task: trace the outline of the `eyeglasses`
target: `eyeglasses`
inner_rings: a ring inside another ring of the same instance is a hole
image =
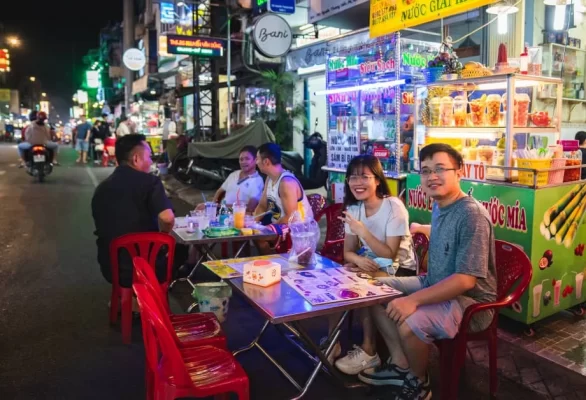
[[[438,176],[442,175],[447,171],[455,171],[459,169],[455,168],[451,168],[437,167],[432,170],[433,169],[424,168],[420,171],[420,175],[424,177],[429,177],[432,173]]]
[[[347,180],[350,183],[367,183],[371,178],[375,178],[375,176],[371,175],[352,175],[348,177]]]

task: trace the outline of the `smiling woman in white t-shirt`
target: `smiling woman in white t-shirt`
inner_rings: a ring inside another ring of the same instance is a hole
[[[345,212],[343,218],[345,225],[344,257],[347,269],[357,273],[365,273],[373,277],[379,277],[391,275],[415,275],[416,264],[409,227],[408,212],[403,203],[397,197],[391,197],[380,161],[376,157],[369,155],[362,155],[352,159],[348,166],[345,187]],[[363,346],[356,346],[344,357],[336,361],[335,366],[346,374],[355,375],[365,369],[380,366],[380,360],[375,348],[375,327],[369,312],[365,308],[361,317],[364,333]],[[342,351],[337,343],[332,353],[334,359]]]
[[[252,213],[256,208],[264,190],[264,181],[256,169],[256,148],[253,146],[246,146],[239,152],[239,162],[241,170],[232,172],[216,192],[213,199],[214,202],[220,202],[223,198],[230,207],[238,200],[247,204],[247,213]],[[201,203],[197,208],[199,209],[204,207]]]

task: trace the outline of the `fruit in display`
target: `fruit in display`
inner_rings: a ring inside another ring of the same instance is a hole
[[[506,146],[506,139],[504,135],[499,139],[496,146],[498,150],[504,150]],[[513,141],[513,150],[517,150],[517,142],[514,138]]]
[[[583,256],[584,251],[585,247],[585,244],[580,244],[575,248],[574,253],[575,255],[579,256]]]
[[[551,124],[552,120],[547,111],[541,111],[530,114],[530,119],[533,124],[538,127],[547,127],[551,126]]]

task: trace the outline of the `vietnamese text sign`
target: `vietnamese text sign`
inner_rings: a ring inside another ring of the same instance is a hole
[[[373,38],[399,31],[406,28],[415,26],[457,14],[489,4],[496,2],[496,0],[371,0],[370,5],[370,37]]]
[[[268,0],[268,7],[269,11],[276,13],[289,14],[295,14],[295,6],[296,4],[295,0]]]
[[[367,2],[369,0],[313,0],[309,2],[308,15],[308,23],[314,23],[349,9],[357,5]]]
[[[172,54],[179,54],[192,55],[202,57],[220,57],[224,55],[225,48],[225,44],[223,40],[214,38],[205,37],[174,35],[167,35],[167,53]]]

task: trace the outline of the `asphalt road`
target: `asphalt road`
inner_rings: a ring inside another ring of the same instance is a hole
[[[118,328],[109,326],[107,307],[110,288],[99,272],[90,207],[91,198],[96,185],[111,173],[112,168],[98,168],[75,165],[75,153],[69,148],[62,149],[60,157],[62,163],[43,184],[37,183],[21,169],[16,168],[17,157],[15,145],[0,144],[0,399],[144,399],[144,357],[139,323],[134,325],[132,345],[123,345]],[[295,393],[293,387],[275,371],[270,363],[253,350],[239,357],[251,380],[251,399],[290,399]],[[233,297],[228,320],[224,327],[232,350],[252,340],[262,323],[257,313],[239,298]],[[392,398],[392,393],[387,390],[369,392],[340,390],[321,374],[305,399],[341,399]],[[307,376],[309,364],[281,339],[271,327],[268,336],[267,348],[299,378]],[[471,364],[460,393],[463,399],[487,399],[487,371]],[[503,378],[501,386],[502,399],[518,399],[537,398],[533,393]],[[177,287],[173,295],[173,307],[179,313],[189,302],[188,287]],[[310,330],[318,337],[325,332],[325,320],[315,320],[308,323]],[[178,215],[184,215],[190,207],[182,200],[172,199]],[[433,370],[434,388],[437,392],[437,364]]]

